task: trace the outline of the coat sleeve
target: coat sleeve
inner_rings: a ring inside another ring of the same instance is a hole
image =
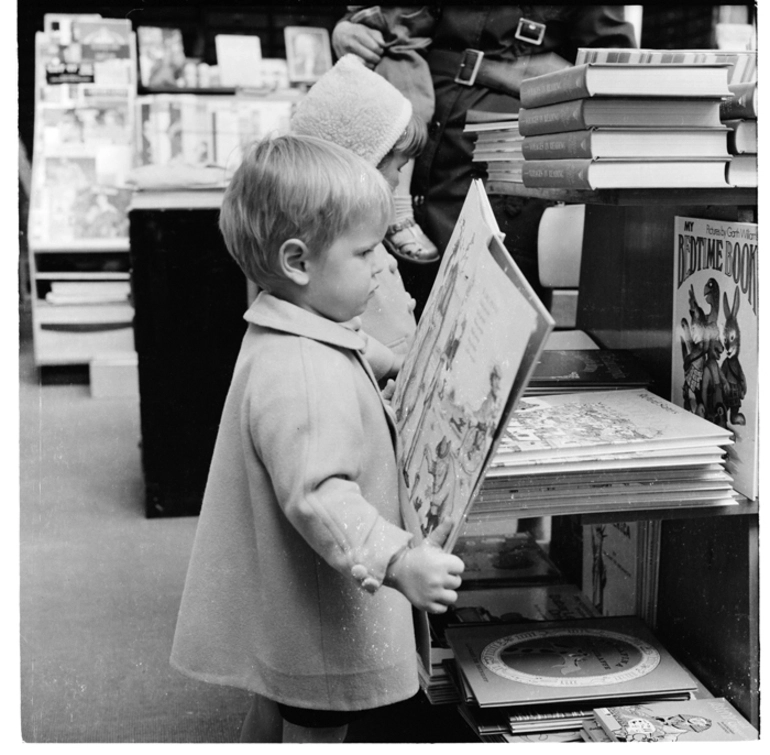
[[[280,376],[268,377],[255,368],[248,404],[248,431],[258,455],[269,474],[278,503],[289,521],[309,544],[330,566],[356,579],[368,589],[376,589],[381,583],[391,559],[411,541],[411,534],[382,516],[375,506],[365,499],[358,483],[365,463],[376,463],[378,469],[369,471],[368,475],[395,475],[395,463],[390,458],[377,464],[371,444],[379,444],[388,454],[394,454],[385,417],[371,384],[372,404],[361,390],[369,387],[355,376],[360,367],[351,354],[306,339],[292,338],[291,348],[282,350],[280,356]],[[397,491],[396,480],[383,479],[376,489]],[[391,503],[392,511],[399,511],[396,500]]]

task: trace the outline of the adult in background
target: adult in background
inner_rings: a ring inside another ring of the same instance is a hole
[[[469,109],[500,113],[502,118],[519,110],[519,85],[524,78],[574,64],[578,47],[636,47],[633,26],[624,19],[624,6],[546,5],[460,6],[437,7],[431,45],[425,52],[435,93],[435,111],[429,126],[428,144],[416,161],[412,183],[416,220],[442,253],[450,237],[472,179],[485,175],[472,161],[473,141],[462,133]],[[490,198],[508,249],[532,285],[539,291],[537,263],[537,229],[547,203],[536,199],[494,195]],[[364,25],[350,22],[350,14],[337,23],[331,39],[337,55],[352,51],[373,68],[382,56],[382,34]],[[439,264],[417,265],[404,260],[399,266],[407,289],[417,301],[416,315],[423,310]]]

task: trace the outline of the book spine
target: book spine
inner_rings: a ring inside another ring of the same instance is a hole
[[[591,134],[590,130],[577,131],[524,137],[522,144],[522,153],[525,159],[545,159],[584,158],[593,157]]]
[[[576,66],[526,79],[522,82],[520,90],[520,100],[523,107],[534,107],[557,103],[589,96],[587,84],[587,77],[588,65],[584,66]]]
[[[584,116],[584,100],[580,99],[536,108],[521,108],[519,112],[519,129],[522,136],[526,136],[583,130],[587,127]]]
[[[592,189],[587,172],[592,161],[583,159],[564,159],[562,160],[524,160],[522,168],[522,181],[526,187],[586,189]]]

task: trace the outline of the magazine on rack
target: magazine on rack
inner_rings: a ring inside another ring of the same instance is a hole
[[[503,245],[481,181],[473,181],[445,253],[412,346],[396,382],[393,402],[400,440],[399,461],[401,494],[425,537],[447,518],[455,523],[443,547],[450,552],[508,420],[533,371],[554,322]]]

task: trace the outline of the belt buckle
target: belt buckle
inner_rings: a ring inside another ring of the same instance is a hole
[[[464,51],[462,60],[457,74],[453,80],[457,83],[466,86],[473,86],[484,55],[482,51],[468,48]],[[463,76],[467,68],[470,72],[468,76]]]
[[[540,45],[543,41],[546,29],[546,25],[540,22],[532,21],[522,17],[519,21],[514,37],[519,40],[534,45]]]

